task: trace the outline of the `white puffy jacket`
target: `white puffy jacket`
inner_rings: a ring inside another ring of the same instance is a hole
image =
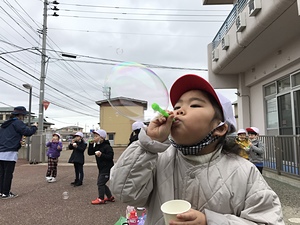
[[[135,142],[126,149],[120,157],[112,169],[111,174],[110,187],[114,195],[123,202],[133,206],[146,206],[147,210],[147,217],[145,225],[164,225],[164,221],[160,206],[165,202],[172,199],[184,199],[190,202],[193,208],[202,212],[206,215],[208,225],[250,225],[258,224],[279,225],[284,224],[282,216],[281,205],[278,197],[274,191],[270,188],[260,173],[252,163],[239,156],[231,154],[221,154],[209,163],[199,164],[186,159],[181,153],[168,143],[162,143],[151,140],[146,134],[144,130],[142,130],[139,137],[139,141]]]

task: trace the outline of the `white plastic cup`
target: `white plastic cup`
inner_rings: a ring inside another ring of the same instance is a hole
[[[187,201],[183,200],[171,200],[166,202],[161,205],[161,211],[163,212],[165,223],[165,225],[169,225],[170,220],[179,221],[176,216],[181,213],[187,212],[191,208],[191,204]]]

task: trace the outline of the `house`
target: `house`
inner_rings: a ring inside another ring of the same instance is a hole
[[[59,133],[61,137],[62,141],[68,141],[73,138],[73,135],[77,132],[83,132],[83,128],[78,126],[65,126],[67,127],[63,127],[59,129],[56,129],[55,132]],[[86,134],[85,133],[85,138],[87,138]]]
[[[141,100],[129,98],[120,97],[110,99],[110,101],[106,100],[100,100],[95,103],[100,106],[100,116],[99,120],[101,129],[106,130],[108,138],[112,146],[124,146],[128,145],[130,135],[132,131],[132,123],[136,121],[132,119],[137,116],[142,117],[144,116],[144,112],[147,108],[147,102]]]
[[[238,99],[237,101],[239,128],[254,126],[260,128],[261,134],[272,135],[296,135],[300,134],[300,34],[300,24],[299,7],[300,1],[294,0],[203,0],[203,5],[222,4],[233,4],[233,7],[227,18],[208,47],[208,81],[216,88],[224,89],[229,88],[236,88]]]
[[[8,120],[11,114],[14,110],[14,107],[0,107],[0,125],[7,120]],[[51,129],[51,125],[55,125],[55,124],[48,122],[44,119],[44,121],[43,126],[44,130],[49,130]],[[38,123],[38,119],[39,118],[35,117],[34,113],[31,113],[31,123]],[[28,123],[28,117],[27,115],[24,119],[24,123]]]

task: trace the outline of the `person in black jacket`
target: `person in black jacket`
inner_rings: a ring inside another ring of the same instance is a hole
[[[84,156],[84,151],[86,150],[87,144],[84,140],[83,137],[83,133],[81,132],[77,132],[74,136],[68,147],[70,150],[74,150],[73,151],[69,159],[68,163],[72,163],[74,164],[75,174],[75,178],[74,182],[71,183],[74,187],[82,185],[84,176],[83,166],[85,161]]]
[[[113,160],[114,154],[113,149],[110,144],[109,140],[105,140],[107,135],[105,130],[101,129],[98,130],[93,132],[94,133],[94,137],[93,141],[90,142],[88,148],[88,155],[95,155],[96,160],[99,173],[98,174],[97,187],[98,185],[98,198],[97,198],[91,202],[93,205],[104,204],[108,201],[113,202],[115,201],[115,199],[106,183],[107,183],[110,177],[110,171],[114,164]],[[106,194],[106,199],[105,197]]]
[[[14,194],[10,191],[13,177],[13,174],[18,157],[18,152],[21,147],[22,136],[32,136],[37,130],[37,125],[36,123],[31,126],[27,126],[24,122],[24,118],[28,113],[25,107],[19,106],[14,108],[14,110],[11,114],[10,118],[1,125],[0,132],[0,197],[3,199],[7,199],[16,197],[19,195]]]
[[[145,124],[144,123],[140,121],[137,121],[133,123],[132,126],[132,132],[129,139],[129,142],[128,146],[133,142],[138,140],[138,136],[140,132],[141,128],[145,127]]]

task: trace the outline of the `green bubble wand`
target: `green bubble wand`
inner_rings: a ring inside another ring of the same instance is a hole
[[[169,114],[164,110],[156,103],[153,103],[152,105],[152,109],[155,111],[159,112],[161,114],[165,117],[169,117]]]

